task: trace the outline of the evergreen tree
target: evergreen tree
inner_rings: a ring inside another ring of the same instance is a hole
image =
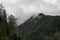
[[[8,24],[9,30],[9,36],[10,40],[14,40],[16,36],[16,32],[15,34],[16,30],[15,32],[16,28],[15,30],[17,23],[16,25],[16,20],[12,14],[10,17],[9,15],[9,20]]]
[[[7,18],[6,11],[2,5],[1,3],[0,6],[0,39],[3,40],[7,40],[7,29],[6,31],[7,27],[7,19],[6,21]]]

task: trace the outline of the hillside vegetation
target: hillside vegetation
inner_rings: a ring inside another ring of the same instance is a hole
[[[30,18],[24,23],[18,26],[19,33],[23,36],[28,40],[60,40],[60,16],[55,16],[45,15],[42,13],[39,14],[39,15],[34,18],[34,16],[33,16]]]

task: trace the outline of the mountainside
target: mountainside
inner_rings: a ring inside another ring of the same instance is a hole
[[[60,16],[55,16],[45,15],[41,13],[36,17],[34,19],[34,16],[33,16],[24,23],[18,26],[19,33],[23,36],[29,40],[47,40],[47,38],[51,36],[52,38],[54,34],[58,32],[60,32]]]

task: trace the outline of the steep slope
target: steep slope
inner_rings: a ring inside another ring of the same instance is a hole
[[[32,17],[24,23],[18,26],[19,32],[21,35],[25,37],[29,40],[44,40],[46,39],[42,39],[47,35],[48,36],[52,36],[54,33],[59,32],[60,32],[60,16],[53,16],[45,15],[41,13],[36,17],[34,18]]]

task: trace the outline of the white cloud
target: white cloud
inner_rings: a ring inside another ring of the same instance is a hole
[[[6,7],[8,13],[9,11],[10,15],[12,13],[13,14],[15,8],[16,10],[18,6],[19,7],[23,9],[23,12],[29,14],[30,12],[30,14],[34,12],[43,12],[41,11],[46,12],[53,10],[51,11],[53,11],[57,9],[57,10],[60,9],[60,5],[58,4],[58,0],[2,0],[2,2],[3,2],[5,7]]]
[[[53,15],[60,15],[59,13],[60,13],[59,9],[60,11],[60,1],[58,0],[0,0],[0,2],[3,2],[4,7],[5,7],[8,14],[8,15],[12,14],[18,17],[21,21],[25,20],[31,16],[32,15],[36,13],[38,13],[42,12],[46,14]]]
[[[45,2],[52,3],[52,4],[57,3],[57,0],[44,0]]]

